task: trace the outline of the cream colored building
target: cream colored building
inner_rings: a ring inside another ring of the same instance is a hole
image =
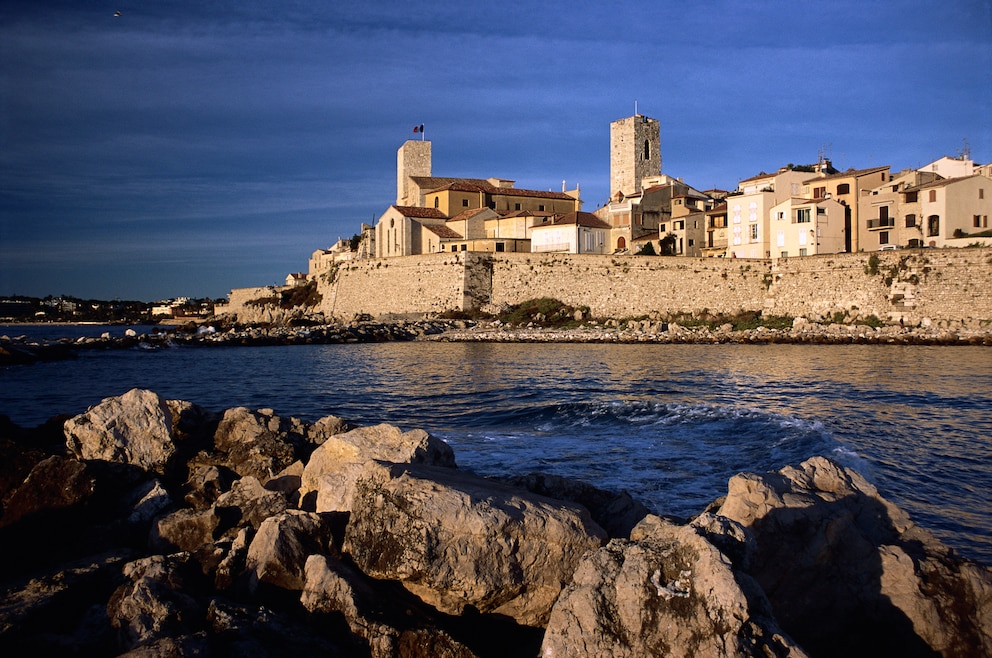
[[[549,223],[531,227],[531,251],[537,253],[551,252],[581,254],[604,254],[612,252],[609,245],[610,226],[591,213],[575,212],[553,220]]]
[[[808,198],[832,198],[840,202],[845,208],[845,246],[847,251],[857,252],[866,249],[860,244],[861,237],[867,229],[865,218],[859,217],[859,200],[873,189],[889,180],[889,166],[878,167],[858,170],[851,169],[841,172],[807,178],[803,195]]]
[[[992,180],[979,174],[937,181],[906,190],[907,195],[916,194],[919,204],[924,246],[933,247],[943,247],[948,245],[948,241],[954,238],[965,238],[971,233],[978,233],[989,229],[989,215],[992,215]]]
[[[701,247],[701,255],[705,257],[725,257],[727,253],[728,241],[727,214],[727,203],[724,201],[704,213],[706,224],[704,243]]]
[[[375,231],[376,258],[404,256],[427,253],[433,244],[439,247],[440,241],[432,242],[430,236],[423,236],[423,228],[428,225],[444,226],[447,219],[445,215],[436,209],[393,205],[377,221]],[[426,245],[428,251],[424,251]]]
[[[773,255],[769,232],[769,218],[771,208],[789,198],[802,196],[804,181],[809,179],[810,172],[784,168],[773,174],[762,174],[740,181],[736,193],[727,197],[728,215],[728,237],[727,256],[735,258],[767,258]]]
[[[791,197],[772,207],[770,211],[769,230],[772,243],[771,248],[772,256],[785,258],[790,257],[845,252],[845,234],[844,229],[845,209],[839,202],[833,199],[812,199]]]
[[[860,237],[861,250],[868,251],[896,247],[920,247],[924,245],[919,196],[914,190],[920,186],[941,179],[938,174],[921,170],[905,170],[894,175],[887,181],[859,198],[858,216],[863,218],[865,228]]]

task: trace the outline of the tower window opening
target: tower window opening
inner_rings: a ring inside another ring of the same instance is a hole
[[[649,160],[650,158],[650,144],[649,140],[645,140],[644,143],[644,152],[643,156],[644,160]]]

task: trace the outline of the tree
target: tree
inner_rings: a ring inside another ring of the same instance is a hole
[[[660,255],[665,256],[674,256],[676,252],[676,241],[677,239],[674,233],[668,233],[664,238],[659,241],[661,251]]]
[[[651,241],[649,241],[642,246],[642,247],[635,255],[655,256],[657,254]]]

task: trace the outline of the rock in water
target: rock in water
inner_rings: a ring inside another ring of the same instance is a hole
[[[907,514],[880,496],[875,488],[856,473],[820,456],[767,475],[742,474],[730,479],[728,495],[716,513],[748,527],[757,542],[749,570],[766,592],[780,625],[813,655],[873,656],[878,655],[922,655],[965,656],[992,655],[992,569],[961,560],[926,531],[912,524]]]
[[[166,400],[154,392],[138,389],[132,389],[123,395],[106,399],[86,412],[65,421],[66,445],[70,453],[79,459],[90,460],[102,460],[134,465],[146,470],[163,473],[177,451],[173,438],[174,415]]]
[[[506,615],[527,626],[544,626],[552,605],[583,554],[605,542],[605,532],[593,522],[584,508],[534,495],[525,491],[450,469],[413,464],[389,464],[369,461],[356,479],[351,515],[343,546],[361,570],[374,577],[400,580],[406,589],[442,611],[458,615],[471,606],[480,612]]]
[[[800,657],[806,655],[778,626],[760,589],[747,575],[735,574],[728,559],[692,527],[672,525],[656,517],[649,517],[631,532],[631,540],[613,539],[604,547],[585,556],[574,573],[572,582],[562,593],[552,611],[542,646],[542,657],[636,658],[648,656],[705,656],[709,657],[754,656]]]
[[[453,451],[448,444],[422,430],[404,432],[395,426],[382,424],[374,426],[358,428],[343,434],[326,437],[321,445],[311,455],[301,478],[300,496],[304,507],[319,512],[348,512],[351,508],[354,483],[364,464],[369,460],[378,460],[395,463],[422,463],[441,466],[454,467],[455,463]]]

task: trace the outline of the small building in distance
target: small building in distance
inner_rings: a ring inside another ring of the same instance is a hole
[[[538,253],[607,254],[612,252],[609,245],[610,226],[591,213],[583,212],[573,212],[544,224],[531,228],[531,252]]]

